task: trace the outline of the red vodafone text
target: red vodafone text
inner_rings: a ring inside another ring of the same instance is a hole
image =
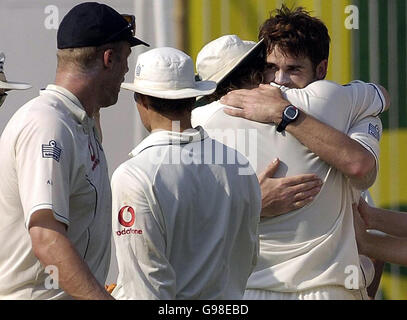
[[[118,236],[131,235],[138,235],[143,233],[142,230],[132,228],[135,222],[135,213],[134,209],[130,206],[123,206],[120,210],[118,214],[118,220],[120,224],[121,225],[125,227],[125,229],[120,230],[116,231],[116,235]]]

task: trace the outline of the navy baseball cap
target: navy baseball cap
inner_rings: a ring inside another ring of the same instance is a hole
[[[70,10],[62,20],[57,33],[57,45],[58,49],[76,48],[98,46],[113,42],[122,41],[128,41],[130,46],[143,45],[148,46],[150,45],[135,37],[135,17],[132,15],[122,15],[112,8],[106,5],[95,2],[86,2],[76,6]]]

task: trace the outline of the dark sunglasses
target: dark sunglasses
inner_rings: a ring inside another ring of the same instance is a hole
[[[125,30],[130,29],[131,32],[134,37],[136,33],[136,20],[134,15],[132,15],[122,14],[122,17],[128,22],[128,26],[125,29]]]
[[[111,40],[115,39],[124,32],[130,30],[132,34],[132,36],[135,36],[136,30],[135,16],[133,15],[122,14],[122,16],[128,23],[128,25],[108,38],[107,40],[106,38],[106,42],[108,42]]]

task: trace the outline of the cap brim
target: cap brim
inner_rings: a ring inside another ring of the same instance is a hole
[[[129,42],[131,47],[135,46],[142,45],[149,47],[151,46],[147,43],[135,37],[131,37],[128,41]]]
[[[30,89],[32,86],[30,84],[17,82],[8,82],[10,81],[4,82],[5,81],[0,81],[0,89],[7,90],[23,90]]]
[[[135,92],[159,98],[172,100],[176,99],[180,99],[195,98],[199,96],[203,96],[210,95],[215,92],[217,86],[215,82],[211,81],[202,81],[196,82],[196,86],[193,88],[188,88],[176,90],[166,90],[150,89],[145,86],[145,84],[135,81],[135,83],[122,83],[121,88]]]
[[[259,42],[244,55],[238,59],[227,66],[227,69],[221,70],[219,72],[212,76],[210,80],[215,81],[218,85],[231,73],[237,68],[244,62],[248,59],[250,58],[260,50],[264,42],[264,39],[261,39]]]

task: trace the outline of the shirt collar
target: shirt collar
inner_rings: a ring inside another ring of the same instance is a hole
[[[134,157],[146,149],[154,146],[177,145],[182,145],[201,141],[208,138],[208,134],[206,132],[202,127],[199,126],[194,129],[190,129],[185,131],[181,133],[172,131],[168,131],[162,130],[153,132],[138,145],[129,155],[130,157]]]
[[[282,85],[279,85],[273,82],[270,83],[271,86],[279,88],[284,94],[286,92],[291,89]]]
[[[50,84],[52,85],[48,85],[46,89],[41,91],[40,94],[46,93],[50,93],[55,95],[59,97],[64,103],[67,108],[73,115],[76,119],[79,122],[86,128],[91,128],[93,125],[93,119],[89,118],[84,108],[78,98],[72,93],[68,90],[60,86],[54,85]]]

